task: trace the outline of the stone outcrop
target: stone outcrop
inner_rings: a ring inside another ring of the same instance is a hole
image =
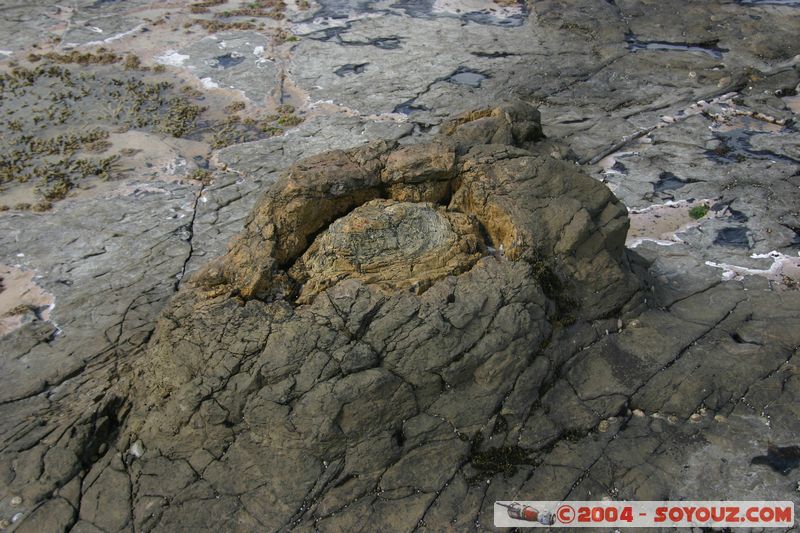
[[[628,224],[625,207],[602,185],[584,175],[567,162],[548,156],[534,143],[542,138],[538,111],[523,103],[467,114],[443,125],[443,134],[431,142],[403,146],[391,141],[377,141],[355,149],[330,152],[295,163],[266,193],[251,214],[241,235],[234,241],[227,255],[205,268],[196,281],[208,294],[234,294],[246,300],[289,297],[298,290],[287,271],[294,272],[294,281],[302,282],[307,278],[304,253],[314,255],[327,247],[336,256],[335,240],[348,239],[338,234],[352,232],[358,217],[329,230],[319,243],[312,240],[338,219],[371,200],[379,198],[401,202],[430,202],[474,219],[485,235],[486,245],[511,260],[543,263],[559,271],[553,279],[584,309],[597,316],[621,306],[631,286],[620,266]],[[318,264],[316,276],[343,278],[347,273]],[[405,226],[406,230],[438,233],[421,220]],[[399,256],[408,252],[407,265],[413,265],[415,253],[395,244]],[[466,253],[479,249],[481,244],[460,243]],[[393,226],[401,221],[402,215],[388,215]],[[356,273],[357,265],[342,267]],[[403,239],[416,238],[404,232]],[[454,267],[448,273],[464,270]]]
[[[265,194],[226,256],[201,271],[180,291],[160,320],[147,352],[136,368],[131,407],[123,438],[147,451],[129,459],[134,478],[149,485],[132,504],[140,527],[169,529],[190,524],[200,502],[216,494],[213,506],[221,527],[230,527],[231,520],[272,530],[330,524],[322,528],[349,529],[366,511],[375,514],[377,531],[414,525],[439,492],[479,454],[519,452],[483,450],[480,440],[501,422],[517,433],[538,397],[535,391],[556,369],[541,353],[564,324],[617,312],[635,296],[637,286],[626,265],[623,244],[628,223],[625,209],[605,187],[568,164],[539,152],[538,111],[521,104],[461,117],[447,126],[441,136],[428,143],[404,146],[382,141],[347,151],[335,151],[294,164]],[[403,508],[389,511],[399,499]]]

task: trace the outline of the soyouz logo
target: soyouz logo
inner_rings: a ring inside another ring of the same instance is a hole
[[[617,528],[632,527],[736,527],[789,528],[795,525],[794,503],[790,501],[641,501],[637,502],[611,501],[496,501],[494,508],[494,527],[613,527]]]

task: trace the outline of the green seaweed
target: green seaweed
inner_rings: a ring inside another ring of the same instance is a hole
[[[703,205],[693,206],[689,211],[689,216],[693,219],[698,220],[704,217],[708,214],[709,210],[709,206],[704,204]]]

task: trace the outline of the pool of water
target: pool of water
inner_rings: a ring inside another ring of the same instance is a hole
[[[717,47],[716,42],[704,43],[678,43],[662,41],[654,41],[642,40],[629,34],[626,38],[628,45],[628,49],[634,52],[641,50],[661,51],[684,52],[699,52],[710,56],[716,59],[723,59],[723,53],[729,50]]]

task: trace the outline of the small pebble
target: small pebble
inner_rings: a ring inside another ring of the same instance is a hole
[[[634,409],[636,410],[633,410],[633,415],[637,417],[644,417],[645,415],[645,414],[642,410],[638,409]]]
[[[22,499],[20,496],[13,496],[10,502],[12,506],[17,506],[21,505],[23,500]]]
[[[693,422],[697,422],[701,420],[702,419],[702,415],[698,413],[695,413],[690,416],[690,420]]]
[[[603,433],[608,431],[609,427],[609,422],[606,420],[602,420],[598,425],[598,431]]]
[[[20,520],[21,520],[24,515],[24,514],[20,512],[14,515],[11,520],[12,524],[15,523],[16,523]]]
[[[723,423],[727,420],[725,416],[721,415],[716,415],[714,418],[714,420],[720,423]]]
[[[5,520],[0,520],[0,530],[2,530],[8,528],[10,525],[9,521],[4,519]]]
[[[137,440],[129,449],[129,454],[134,457],[139,458],[143,456],[145,451],[143,444],[141,440]]]

